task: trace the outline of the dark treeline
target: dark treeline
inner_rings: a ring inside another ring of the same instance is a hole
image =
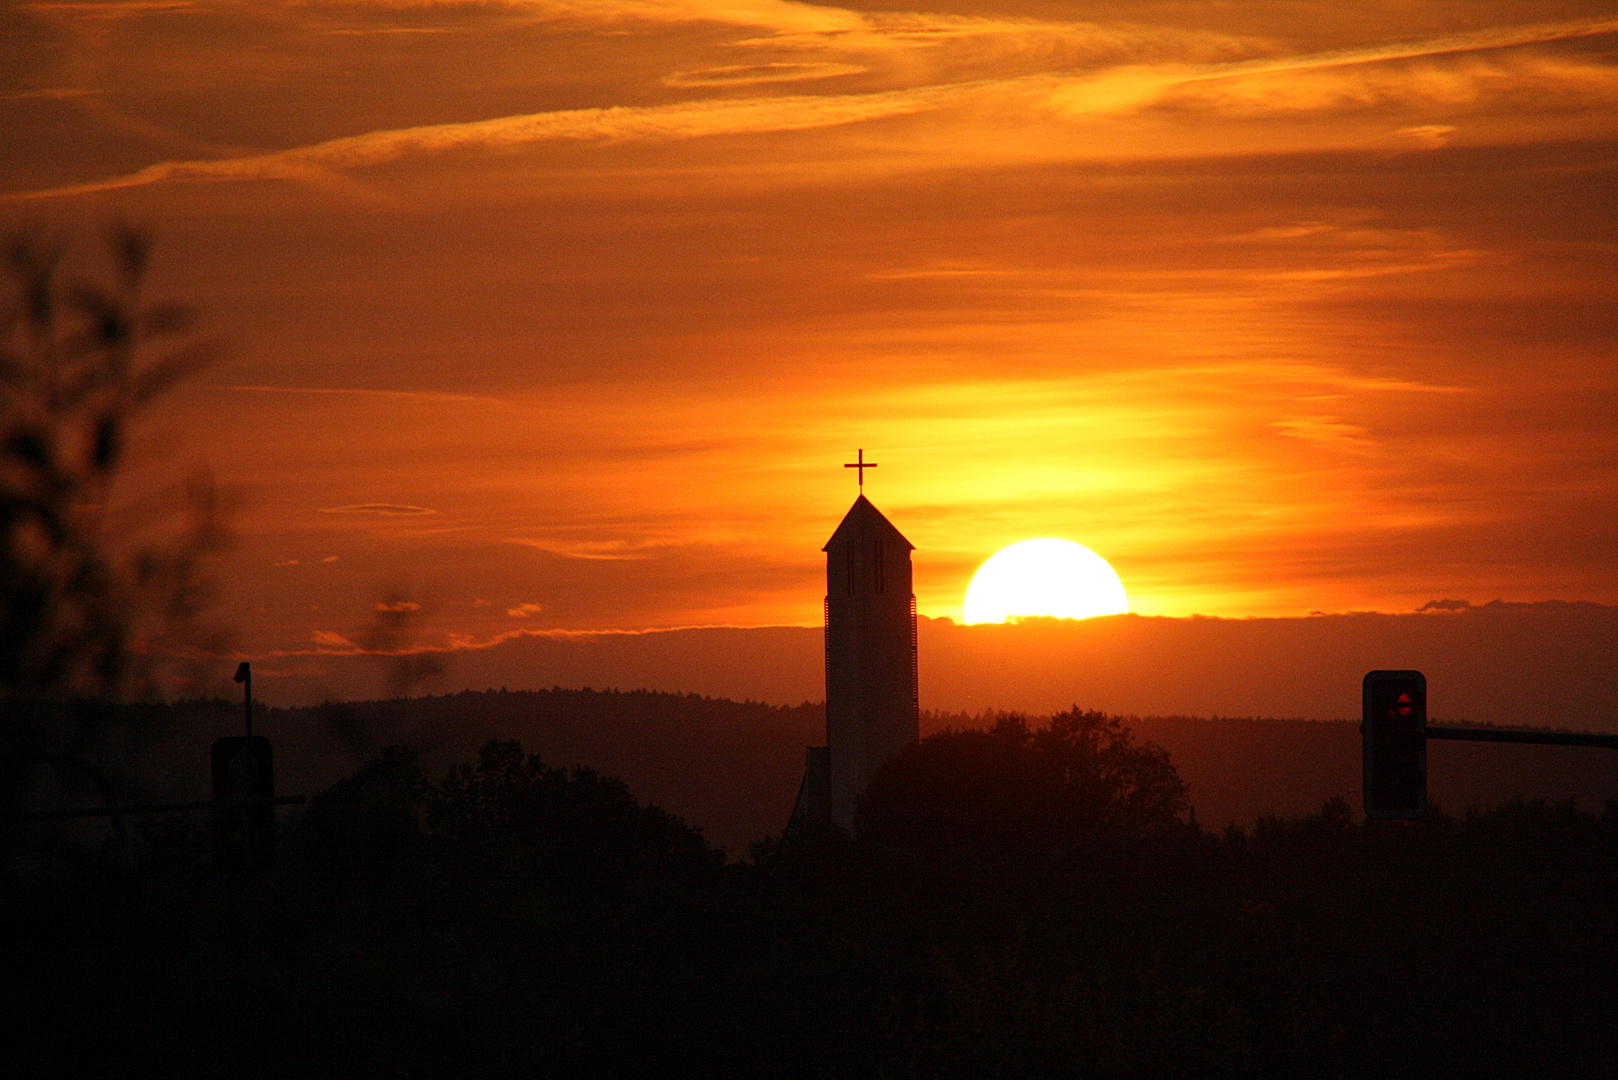
[[[789,707],[649,691],[553,689],[541,691],[489,691],[257,711],[257,730],[275,743],[277,792],[304,796],[323,789],[357,769],[386,745],[408,745],[420,751],[423,769],[433,775],[474,756],[489,739],[515,739],[553,765],[587,764],[626,781],[638,797],[681,816],[734,859],[744,858],[750,844],[783,828],[803,773],[805,746],[825,742],[824,711],[818,701]],[[1124,719],[1137,739],[1165,746],[1184,782],[1198,821],[1215,831],[1233,822],[1250,829],[1260,815],[1289,817],[1310,813],[1335,796],[1359,810],[1360,740],[1357,722],[1148,716]],[[120,706],[95,726],[103,736],[94,748],[70,739],[73,749],[119,780],[124,802],[206,799],[209,745],[218,736],[241,732],[241,703],[216,700]],[[1600,750],[1435,742],[1429,747],[1430,789],[1435,801],[1454,810],[1504,803],[1519,795],[1598,806],[1618,794],[1618,754]],[[35,769],[36,789],[23,793],[23,810],[84,805],[97,798],[81,774],[61,769]],[[990,728],[1000,712],[970,714],[923,713],[921,731]]]
[[[693,829],[595,770],[549,765],[511,741],[491,741],[470,758],[429,774],[416,751],[390,746],[282,820],[281,860],[272,872],[225,874],[210,868],[204,816],[142,820],[128,844],[98,849],[37,826],[12,846],[5,902],[7,1056],[27,1074],[307,1076],[674,1075],[816,1076],[1571,1075],[1606,1069],[1618,1047],[1618,808],[1526,801],[1410,823],[1362,824],[1341,799],[1309,814],[1210,833],[1186,821],[1187,791],[1168,755],[1110,716],[1072,711],[1041,725],[1006,716],[986,730],[940,732],[908,750],[877,775],[851,836],[817,832],[758,844],[751,862],[728,862]]]
[[[356,770],[386,745],[408,745],[419,751],[424,769],[433,774],[473,757],[489,739],[516,739],[554,765],[587,764],[629,782],[638,796],[686,817],[734,858],[744,857],[749,844],[783,828],[802,774],[805,745],[824,741],[824,708],[819,702],[787,707],[659,692],[554,688],[540,691],[494,690],[376,701],[334,702],[300,708],[255,708],[256,731],[274,742],[277,793],[308,796]],[[119,780],[124,802],[181,801],[208,797],[208,749],[216,737],[242,732],[241,700],[201,699],[167,704],[132,704],[100,709],[93,745],[82,737],[71,716],[48,722],[50,738]],[[34,769],[31,790],[22,792],[22,810],[93,804],[99,797],[75,770]],[[38,729],[42,720],[30,709],[19,715],[0,701],[0,716]]]

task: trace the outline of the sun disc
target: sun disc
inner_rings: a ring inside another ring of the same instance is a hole
[[[965,594],[964,613],[966,623],[1000,623],[1019,616],[1049,616],[1078,619],[1128,612],[1128,599],[1120,578],[1107,561],[1086,546],[1062,539],[1032,539],[1007,546],[982,564],[974,576]]]

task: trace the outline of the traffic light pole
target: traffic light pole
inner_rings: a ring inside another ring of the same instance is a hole
[[[1425,729],[1426,738],[1434,739],[1574,746],[1594,746],[1618,749],[1618,735],[1609,735],[1578,733],[1485,728],[1447,727],[1428,725]]]
[[[1427,697],[1425,676],[1416,670],[1378,670],[1367,673],[1362,684],[1362,764],[1364,776],[1364,812],[1370,820],[1414,820],[1426,813],[1427,761],[1426,743],[1429,739],[1524,744],[1606,747],[1618,750],[1618,735],[1512,729],[1430,726],[1426,720]]]

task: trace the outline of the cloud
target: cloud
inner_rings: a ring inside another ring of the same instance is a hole
[[[700,100],[645,106],[615,106],[540,112],[464,122],[386,129],[270,152],[163,161],[123,176],[12,195],[13,200],[81,195],[175,181],[273,179],[320,183],[344,172],[426,155],[473,150],[495,150],[549,142],[675,141],[726,135],[791,132],[827,128],[971,105],[993,113],[996,128],[1016,120],[1048,127],[1053,118],[1101,117],[1159,106],[1198,106],[1234,114],[1326,108],[1391,101],[1420,104],[1465,104],[1483,93],[1501,93],[1526,81],[1562,85],[1575,96],[1618,94],[1618,76],[1600,65],[1525,63],[1441,71],[1423,70],[1343,75],[1338,69],[1491,50],[1618,32],[1618,17],[1501,28],[1373,47],[1214,63],[1128,63],[1085,75],[1035,74],[842,95],[801,95]],[[867,19],[849,12],[767,0],[730,5],[650,4],[647,9],[745,20],[760,12],[782,25],[864,26]],[[720,66],[667,76],[679,85],[732,85],[817,78],[853,71],[854,65],[827,63]],[[924,37],[952,22],[894,23]],[[1033,156],[1073,153],[1047,138]],[[1441,124],[1406,130],[1442,138]],[[621,13],[641,10],[630,5],[611,9]]]
[[[936,260],[928,265],[870,272],[865,275],[868,281],[894,281],[965,278],[1004,277],[1017,275],[1018,271],[1006,268],[974,264],[958,260]]]
[[[844,53],[887,53],[935,49],[947,45],[988,46],[996,55],[1135,56],[1166,54],[1199,61],[1249,55],[1269,44],[1265,40],[1210,31],[1135,24],[1103,24],[1030,18],[903,11],[856,11],[847,8],[779,0],[509,0],[504,4],[473,0],[425,5],[415,0],[375,0],[368,8],[413,13],[432,8],[514,13],[534,20],[615,28],[634,23],[675,25],[714,24],[767,31],[765,36],[729,42],[730,46],[804,50],[832,50]],[[353,5],[333,5],[346,14]]]
[[[593,541],[538,540],[522,538],[511,538],[507,543],[528,547],[573,559],[612,561],[632,561],[652,558],[651,549],[656,545],[619,540]]]
[[[946,86],[858,95],[781,97],[687,102],[663,106],[598,108],[527,114],[480,121],[378,131],[277,152],[222,159],[163,162],[121,177],[23,194],[13,198],[39,198],[88,194],[178,180],[304,179],[333,171],[374,166],[416,155],[470,149],[496,149],[550,141],[674,140],[729,134],[790,131],[833,126],[921,112],[970,95],[970,86]]]
[[[389,390],[358,388],[328,387],[302,387],[259,385],[223,385],[219,389],[242,392],[305,395],[331,395],[411,399],[436,402],[463,402],[504,403],[504,399],[490,396],[437,391]]]
[[[1221,79],[1237,75],[1333,68],[1492,50],[1618,33],[1618,16],[1500,27],[1428,39],[1276,58],[1258,59],[1221,65],[1211,65],[1207,70],[1187,76],[1179,81],[1199,81]]]
[[[482,0],[427,4],[414,0],[383,0],[366,6],[373,8],[414,11],[427,7],[510,10],[554,21],[573,21],[597,24],[617,24],[636,22],[664,24],[713,23],[797,33],[846,33],[863,28],[866,19],[855,11],[783,0],[509,0],[505,3],[488,3]],[[340,10],[350,5],[332,5]]]
[[[1244,91],[1228,87],[1196,85],[1280,75],[1290,75],[1465,53],[1474,53],[1618,32],[1618,17],[1486,29],[1470,33],[1361,48],[1201,65],[1169,64],[1121,66],[1072,81],[1053,97],[1056,107],[1073,114],[1092,114],[1134,111],[1156,103],[1173,92],[1215,101],[1234,102],[1243,99]],[[1246,98],[1271,108],[1323,107],[1326,99],[1341,99],[1346,92],[1340,82],[1332,94],[1294,80],[1264,95],[1245,90]],[[1381,97],[1407,97],[1427,87],[1429,98],[1434,80],[1418,72],[1386,78]],[[1453,100],[1456,92],[1452,86],[1448,92]]]
[[[356,37],[390,35],[434,35],[452,33],[452,29],[445,27],[382,27],[378,28],[342,28],[328,29],[322,32],[330,36],[352,36]]]
[[[1195,108],[1232,116],[1310,111],[1347,113],[1389,107],[1450,110],[1472,109],[1484,103],[1507,99],[1528,110],[1596,105],[1618,99],[1618,71],[1597,63],[1546,62],[1546,57],[1491,57],[1467,56],[1270,72],[1213,81],[1192,81],[1165,92],[1160,103],[1166,107]],[[1408,128],[1403,132],[1421,137],[1447,136],[1455,127],[1431,124]]]
[[[786,623],[728,623],[716,622],[641,629],[580,630],[572,629],[536,629],[520,628],[484,635],[456,632],[447,633],[441,642],[432,644],[408,644],[393,648],[375,648],[362,646],[335,632],[320,629],[311,633],[314,649],[274,649],[262,654],[281,659],[328,655],[373,656],[436,656],[490,650],[513,641],[527,639],[574,642],[605,642],[664,637],[691,631],[740,630],[779,631]]]
[[[1325,222],[1300,222],[1291,225],[1263,227],[1250,232],[1226,238],[1231,242],[1291,240],[1309,236],[1315,236],[1339,231],[1339,226]]]
[[[1399,136],[1409,136],[1425,148],[1438,149],[1446,145],[1457,128],[1450,125],[1430,124],[1401,129],[1393,133]]]
[[[195,5],[189,0],[107,0],[101,3],[94,0],[42,0],[37,2],[18,5],[20,9],[44,14],[68,16],[85,19],[108,20],[126,18],[150,14],[192,9]]]
[[[358,646],[344,636],[328,630],[316,630],[311,633],[311,638],[321,651],[338,650],[353,652],[359,651]]]
[[[536,603],[522,603],[505,611],[508,616],[516,618],[528,618],[538,614],[543,610],[543,605]]]
[[[864,66],[842,63],[799,63],[774,62],[762,64],[723,66],[673,73],[659,80],[666,85],[681,87],[721,87],[809,81],[861,73],[870,70]]]
[[[420,611],[422,607],[420,603],[407,600],[399,600],[388,602],[378,602],[375,606],[376,611],[386,613],[407,613]]]
[[[1374,449],[1366,428],[1343,422],[1339,417],[1323,415],[1290,417],[1272,422],[1269,426],[1281,434],[1326,449],[1358,453],[1365,453]]]
[[[50,100],[55,101],[72,101],[95,95],[98,91],[88,88],[58,87],[56,88],[41,88],[17,91],[0,94],[0,101]]]
[[[328,508],[320,508],[317,512],[329,514],[395,516],[419,516],[435,514],[436,510],[428,508],[403,504],[375,503],[355,504]]]

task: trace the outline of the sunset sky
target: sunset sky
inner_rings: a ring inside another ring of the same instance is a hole
[[[516,631],[819,623],[824,543],[855,495],[855,449],[878,463],[865,491],[914,543],[920,611],[957,618],[972,569],[1005,544],[1037,536],[1074,539],[1109,559],[1141,614],[1233,616],[1412,610],[1433,599],[1618,600],[1618,15],[1598,2],[928,2],[911,9],[750,0],[551,0],[457,3],[46,0],[0,7],[0,224],[74,230],[88,250],[97,224],[121,216],[156,236],[155,294],[193,304],[235,343],[223,361],[173,395],[148,427],[132,489],[205,465],[237,501],[220,614],[246,650],[342,651],[388,595],[420,604],[424,639],[482,643]]]

